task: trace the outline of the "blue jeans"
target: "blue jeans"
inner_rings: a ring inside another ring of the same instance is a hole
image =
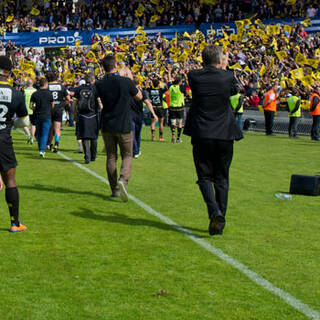
[[[44,118],[42,119],[36,119],[36,136],[38,143],[38,148],[40,152],[44,152],[47,142],[51,125],[51,119],[49,118]]]
[[[138,155],[140,151],[141,133],[142,125],[143,121],[142,121],[141,117],[137,117],[133,116],[132,122],[133,132],[133,156]]]
[[[236,113],[235,118],[236,116],[236,121],[241,132],[242,132],[243,127],[242,123],[242,119],[243,115],[242,113]]]

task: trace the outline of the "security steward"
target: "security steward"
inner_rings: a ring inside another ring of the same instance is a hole
[[[276,96],[277,87],[278,86],[274,85],[270,88],[270,90],[266,92],[265,97],[263,102],[263,106],[265,119],[265,123],[266,135],[269,136],[274,136],[273,129],[274,119],[275,113],[277,109],[277,94]]]
[[[314,91],[311,97],[310,104],[310,111],[313,120],[311,132],[311,139],[316,141],[320,141],[320,86],[318,83],[318,85],[314,87]]]
[[[244,99],[241,93],[237,93],[237,94],[230,97],[230,100],[231,104],[236,120],[238,126],[241,132],[242,132],[242,127],[243,107]]]
[[[290,138],[297,138],[297,129],[299,121],[299,119],[301,116],[301,98],[297,96],[297,92],[298,91],[294,90],[293,95],[289,95],[287,99],[287,103],[289,112],[288,117],[289,115],[289,130],[288,128]]]

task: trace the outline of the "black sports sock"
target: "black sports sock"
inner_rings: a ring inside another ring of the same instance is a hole
[[[178,127],[178,139],[180,139],[181,134],[182,130],[183,129]]]
[[[175,134],[175,130],[176,126],[171,125],[171,130],[173,137]]]
[[[163,136],[163,132],[161,131],[159,131],[159,137],[162,138]]]
[[[15,223],[15,224],[18,228],[20,224],[19,221],[19,193],[17,187],[13,187],[15,188],[6,188],[5,193],[6,202],[7,202],[11,219],[11,223]]]
[[[155,130],[153,129],[151,129],[151,133],[153,137],[155,134]]]

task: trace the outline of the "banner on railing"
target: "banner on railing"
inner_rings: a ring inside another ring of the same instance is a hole
[[[108,30],[75,31],[61,31],[39,32],[17,33],[7,33],[0,37],[4,44],[9,40],[16,43],[19,47],[21,45],[24,47],[55,47],[74,46],[77,40],[81,40],[81,45],[91,45],[94,37],[97,34],[104,36],[109,35],[112,40],[118,35],[121,38],[128,36],[128,37],[135,36],[135,29],[112,29]],[[145,28],[144,30],[148,35],[152,37],[156,36],[159,32],[168,39],[175,37],[176,33],[181,34],[185,32],[191,33],[195,32],[196,28],[194,25],[179,25],[175,26],[168,26],[152,28]],[[201,24],[199,29],[206,35],[210,32],[211,28],[215,31],[217,37],[222,36],[222,26],[228,26],[228,33],[236,33],[237,29],[235,23],[216,23],[212,24]],[[306,31],[312,33],[320,31],[320,20],[311,20],[312,26],[304,28]],[[281,20],[264,20],[263,24],[274,24],[278,23],[283,24],[292,24],[292,19],[283,19]],[[303,21],[301,19],[296,21]]]

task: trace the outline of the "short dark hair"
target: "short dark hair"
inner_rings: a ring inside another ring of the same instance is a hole
[[[102,65],[106,73],[110,72],[113,68],[114,70],[115,62],[116,64],[116,59],[114,54],[107,54],[102,60]]]
[[[41,88],[45,86],[46,83],[47,85],[48,81],[46,78],[42,77],[39,82],[40,89]]]
[[[48,72],[46,73],[46,77],[48,81],[48,82],[52,82],[57,80],[57,75],[53,72]]]
[[[158,87],[159,83],[160,83],[158,79],[153,79],[152,82],[154,88]]]
[[[0,69],[7,71],[11,71],[12,67],[12,63],[10,59],[6,56],[0,56]]]
[[[176,76],[173,82],[173,85],[177,85],[182,81],[182,77],[180,76]]]
[[[87,84],[91,84],[91,81],[92,83],[95,79],[95,78],[94,74],[90,73],[89,73],[85,75],[84,79]]]
[[[202,52],[202,58],[204,67],[205,66],[216,66],[220,61],[222,54],[222,49],[220,46],[214,45],[207,45]]]

